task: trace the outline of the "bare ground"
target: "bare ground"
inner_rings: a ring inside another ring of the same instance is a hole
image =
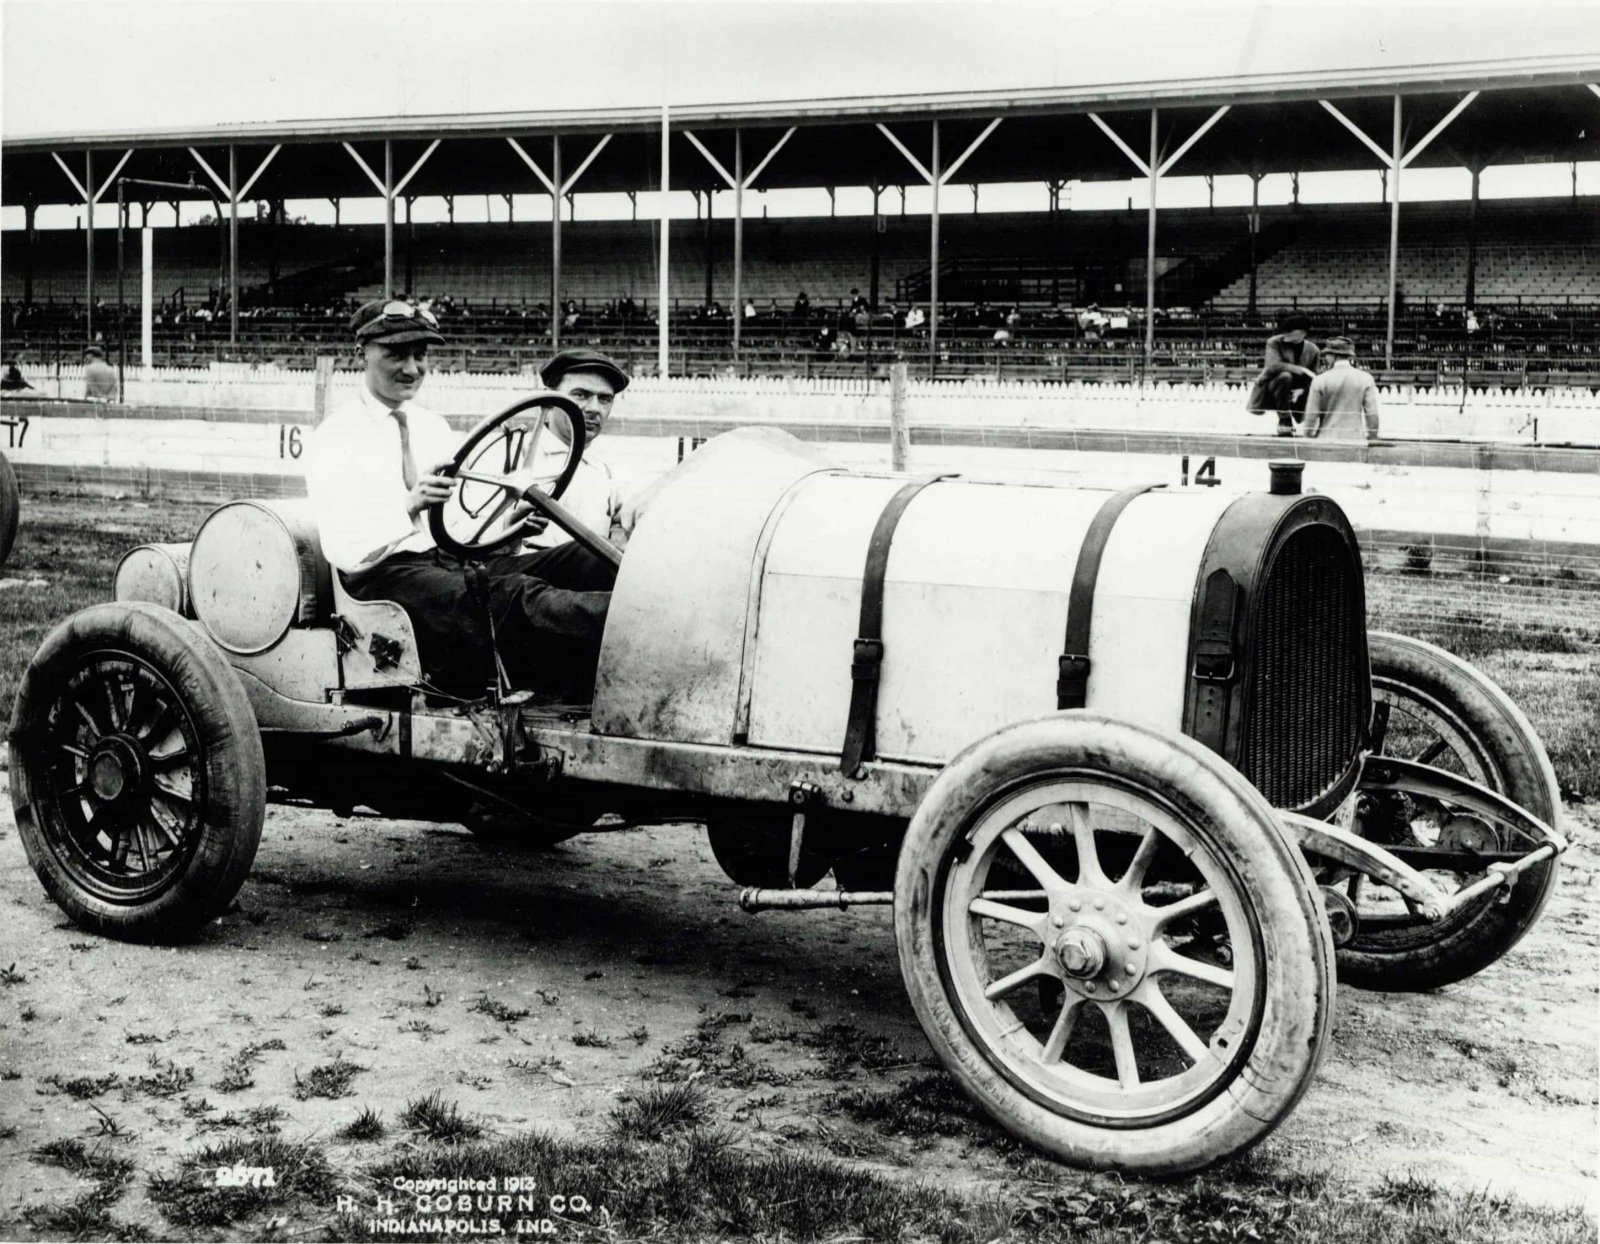
[[[494,850],[457,828],[271,807],[259,857],[234,909],[187,946],[151,949],[91,937],[66,923],[28,868],[5,795],[0,807],[0,970],[0,1096],[0,1237],[37,1238],[21,1216],[25,1207],[68,1197],[81,1186],[69,1173],[28,1160],[36,1146],[70,1136],[133,1160],[140,1172],[116,1213],[166,1238],[173,1231],[146,1196],[145,1174],[171,1170],[196,1147],[264,1127],[323,1142],[356,1193],[360,1165],[392,1146],[403,1105],[434,1090],[500,1135],[535,1129],[593,1137],[622,1099],[647,1085],[663,1054],[677,1053],[676,1076],[697,1074],[740,1145],[787,1146],[946,1186],[994,1189],[1077,1177],[971,1119],[941,1135],[890,1133],[841,1109],[847,1093],[893,1089],[936,1071],[902,989],[887,910],[744,916],[697,829],[673,826],[589,836],[531,855]],[[1289,1169],[1332,1172],[1360,1189],[1405,1174],[1558,1206],[1596,1202],[1600,1017],[1600,810],[1593,802],[1569,813],[1574,838],[1558,892],[1532,935],[1478,978],[1428,995],[1340,992],[1335,1042],[1308,1097],[1263,1150]],[[390,1131],[382,1145],[335,1138],[365,1105],[380,1112]],[[355,1063],[346,1097],[305,1096],[314,1068]],[[294,1218],[326,1223],[334,1206],[303,1205]]]

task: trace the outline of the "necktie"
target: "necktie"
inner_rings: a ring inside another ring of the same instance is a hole
[[[408,416],[403,410],[397,409],[391,412],[399,427],[402,461],[403,481],[408,492],[415,487],[418,479],[418,472],[410,440]]]

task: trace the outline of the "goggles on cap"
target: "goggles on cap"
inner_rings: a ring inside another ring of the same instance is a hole
[[[357,332],[357,337],[366,337],[384,328],[400,326],[419,320],[429,328],[437,329],[438,321],[431,311],[402,300],[393,300],[383,306],[379,315],[365,323]]]

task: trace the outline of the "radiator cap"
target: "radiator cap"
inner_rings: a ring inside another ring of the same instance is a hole
[[[1277,495],[1299,495],[1302,491],[1302,479],[1305,463],[1300,461],[1269,461],[1270,479],[1270,493]]]

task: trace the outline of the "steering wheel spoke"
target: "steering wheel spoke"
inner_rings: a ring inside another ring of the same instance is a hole
[[[444,473],[454,475],[456,485],[446,500],[428,509],[429,530],[443,551],[468,559],[485,557],[524,538],[523,514],[514,508],[519,501],[529,500],[534,488],[552,500],[563,495],[581,460],[586,439],[581,409],[567,396],[549,391],[528,397],[483,421],[467,438]]]

